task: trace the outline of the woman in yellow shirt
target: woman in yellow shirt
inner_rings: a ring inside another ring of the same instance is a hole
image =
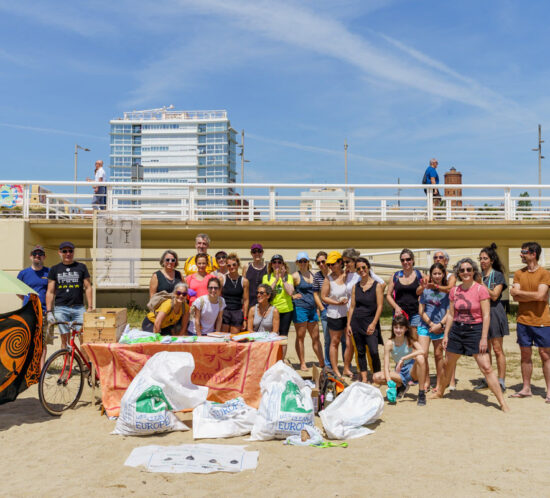
[[[159,333],[162,335],[186,335],[189,318],[189,308],[187,301],[188,288],[186,283],[180,282],[174,287],[173,297],[164,301],[156,310],[147,314],[142,323],[142,330],[152,332]]]

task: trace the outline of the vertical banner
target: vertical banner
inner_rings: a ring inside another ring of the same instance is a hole
[[[140,217],[132,214],[118,213],[114,214],[97,212],[96,245],[96,252],[95,283],[98,288],[121,287],[138,287],[141,267],[141,224]]]

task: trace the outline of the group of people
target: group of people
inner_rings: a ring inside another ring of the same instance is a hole
[[[319,251],[313,260],[319,271],[312,272],[312,262],[307,252],[301,251],[295,256],[296,270],[293,274],[282,255],[276,254],[266,261],[261,243],[250,247],[251,261],[243,265],[237,254],[219,251],[213,256],[209,255],[210,239],[207,234],[198,234],[195,240],[196,254],[186,259],[180,272],[178,254],[166,249],[159,261],[161,268],[152,275],[149,287],[150,299],[159,303],[143,318],[142,329],[166,335],[200,335],[216,331],[235,333],[243,331],[272,332],[287,336],[292,322],[296,331],[295,346],[301,369],[306,369],[305,338],[309,334],[320,367],[330,369],[336,377],[353,377],[351,365],[355,351],[361,381],[367,382],[370,369],[372,383],[381,384],[393,381],[398,385],[398,395],[402,397],[411,384],[418,382],[418,405],[426,405],[426,392],[433,398],[442,397],[446,390],[455,388],[454,370],[460,355],[473,356],[485,379],[477,388],[490,388],[504,411],[508,409],[503,394],[505,390],[506,358],[503,349],[503,337],[509,334],[507,315],[501,299],[508,280],[494,243],[479,252],[479,265],[470,258],[462,258],[450,271],[448,254],[442,250],[435,251],[429,272],[425,274],[415,268],[414,252],[404,248],[400,254],[401,267],[387,283],[373,272],[369,260],[352,247],[341,251]],[[537,242],[525,242],[520,255],[525,267],[515,273],[510,296],[518,302],[517,333],[521,354],[522,389],[511,396],[521,398],[531,396],[532,346],[538,346],[547,387],[546,403],[550,403],[550,316],[548,301],[550,273],[538,264],[541,248]],[[31,252],[31,267],[20,272],[19,278],[38,291],[48,322],[83,320],[85,294],[89,310],[92,302],[90,276],[85,264],[74,261],[74,244],[64,241],[59,247],[61,262],[51,268],[44,267],[45,250],[37,245]],[[379,323],[385,298],[393,310],[391,337],[384,344]],[[436,368],[436,385],[431,387],[428,364],[431,342]],[[59,325],[63,347],[67,345],[68,329]],[[497,372],[491,368],[491,351],[495,355]],[[338,368],[339,349],[343,357],[343,371]],[[45,330],[44,345],[53,343]],[[320,340],[320,322],[324,339],[324,349]],[[378,354],[381,344],[384,349],[383,361]],[[390,357],[397,365],[391,368]]]

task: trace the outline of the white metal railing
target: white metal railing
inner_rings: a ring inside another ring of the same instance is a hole
[[[443,196],[440,204],[433,196],[433,189],[444,191],[445,185],[363,184],[341,185],[296,184],[179,183],[119,182],[5,181],[0,183],[2,194],[0,198],[0,217],[15,217],[27,219],[80,219],[93,217],[93,186],[105,186],[107,191],[105,208],[109,211],[131,211],[141,215],[142,219],[196,221],[293,221],[314,222],[319,221],[362,222],[407,221],[487,221],[550,220],[550,185],[449,185],[448,188],[460,188],[462,196]],[[530,197],[519,196],[524,191],[534,195]],[[78,194],[73,191],[75,186],[81,190]],[[241,186],[244,190],[244,197],[240,197]],[[224,195],[210,194],[216,190]]]

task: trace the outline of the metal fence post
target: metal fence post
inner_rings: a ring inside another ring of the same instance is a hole
[[[381,221],[387,221],[387,202],[384,198],[382,201],[381,199]]]
[[[353,188],[349,188],[348,191],[348,211],[349,221],[355,221],[355,189]]]
[[[434,217],[433,200],[433,189],[428,187],[427,190],[426,203],[427,201],[427,217],[428,221],[433,221]]]
[[[314,202],[314,213],[313,220],[316,221],[320,221],[321,219],[321,200],[319,199],[315,199]]]
[[[23,187],[23,207],[22,205],[23,217],[25,221],[29,220],[30,206],[29,184],[24,184]]]
[[[511,190],[510,188],[506,188],[504,194],[504,217],[506,221],[512,220],[513,218],[512,213]]]
[[[276,201],[275,188],[273,187],[269,187],[269,220],[271,221],[275,221],[276,217]]]
[[[254,222],[254,199],[250,199],[248,205],[248,220],[252,222],[253,220]]]

